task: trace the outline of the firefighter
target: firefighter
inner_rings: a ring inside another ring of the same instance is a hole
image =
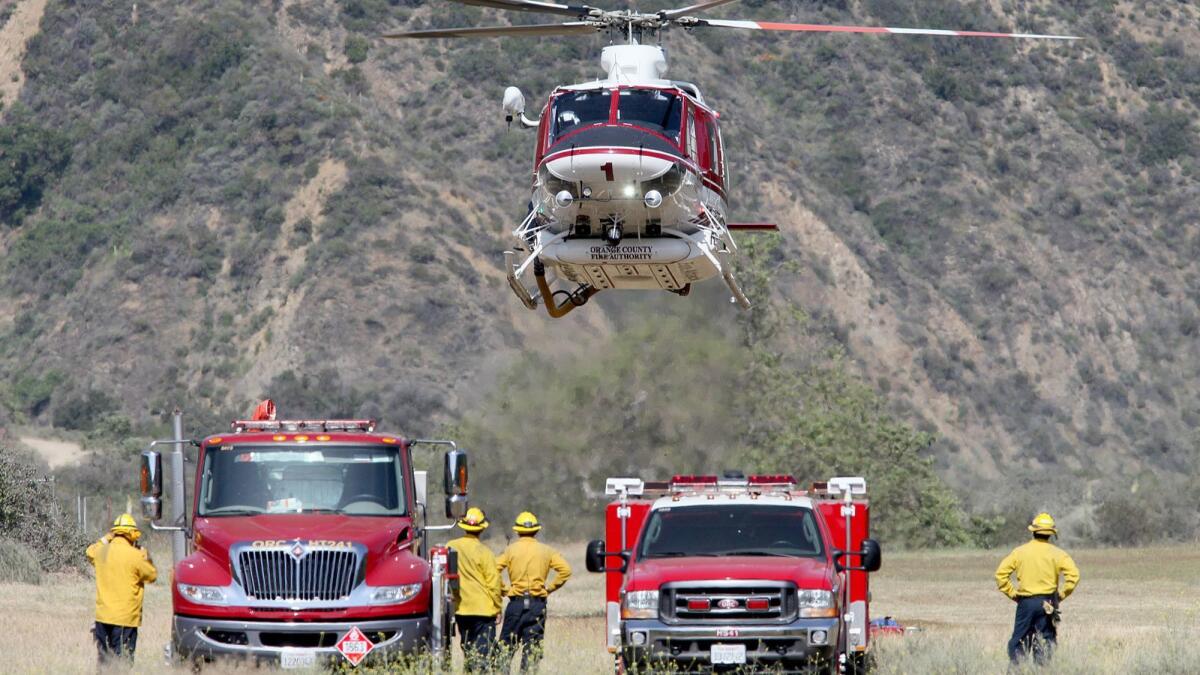
[[[144,590],[144,584],[156,582],[157,573],[149,553],[138,544],[141,534],[133,517],[127,512],[116,518],[109,532],[86,549],[88,561],[95,569],[96,591],[96,607],[93,633],[101,664],[106,663],[113,657],[123,657],[132,662],[136,647],[138,628],[141,624]]]
[[[508,573],[509,584],[503,592],[509,599],[505,612],[501,631],[500,644],[505,650],[508,659],[512,657],[518,648],[522,651],[521,668],[523,672],[536,669],[542,653],[548,596],[566,583],[571,574],[571,568],[558,551],[535,540],[541,528],[535,515],[527,510],[517,516],[513,529],[519,536],[503,553],[498,560],[498,569]],[[553,581],[548,580],[551,569],[555,574]],[[506,664],[501,666],[501,672],[509,672]]]
[[[489,525],[484,510],[473,506],[456,525],[466,533],[462,537],[449,541],[448,546],[457,552],[459,583],[455,595],[455,618],[463,651],[466,672],[479,672],[488,670],[491,647],[495,639],[495,627],[501,607],[501,580],[496,560],[491,550],[480,541],[480,535]]]
[[[1059,602],[1069,596],[1077,586],[1080,578],[1079,570],[1068,554],[1049,541],[1057,533],[1054,520],[1048,513],[1041,513],[1034,518],[1028,528],[1032,534],[1032,540],[1012,551],[1000,564],[995,573],[998,590],[1017,603],[1013,633],[1007,647],[1010,661],[1015,664],[1030,652],[1039,665],[1047,662],[1056,643],[1056,626],[1059,616]],[[1015,572],[1017,576],[1017,587],[1012,586],[1011,575]],[[1060,573],[1063,579],[1061,592],[1059,586]]]

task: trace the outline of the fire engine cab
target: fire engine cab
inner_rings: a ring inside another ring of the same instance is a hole
[[[809,490],[797,489],[795,478],[784,475],[750,475],[729,471],[724,477],[679,475],[661,483],[632,478],[608,478],[605,538],[588,544],[587,569],[606,574],[607,647],[615,655],[617,672],[664,667],[736,669],[749,665],[832,673],[865,671],[869,634],[868,573],[880,569],[881,549],[869,536],[869,506],[863,477],[839,477],[813,484]]]

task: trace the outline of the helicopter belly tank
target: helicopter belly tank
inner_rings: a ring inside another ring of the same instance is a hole
[[[596,239],[570,239],[548,244],[541,254],[542,261],[548,266],[555,268],[562,277],[577,283],[590,285],[600,290],[616,289],[637,290],[680,290],[691,284],[716,276],[719,271],[697,240],[667,237],[653,238],[640,237],[626,239],[613,246]]]

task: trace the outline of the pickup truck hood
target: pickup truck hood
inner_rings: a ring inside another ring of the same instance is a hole
[[[825,558],[795,558],[756,556],[730,556],[726,557],[683,557],[640,560],[634,563],[627,575],[626,590],[655,590],[665,583],[681,581],[748,580],[792,581],[800,588],[828,589],[832,587],[832,568]]]

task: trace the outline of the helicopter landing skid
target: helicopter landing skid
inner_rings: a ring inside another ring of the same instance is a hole
[[[505,263],[507,280],[510,287],[514,293],[525,307],[530,310],[536,310],[537,306],[537,298],[528,291],[520,281],[516,275],[517,266],[515,260],[515,252],[511,251],[505,251]]]

